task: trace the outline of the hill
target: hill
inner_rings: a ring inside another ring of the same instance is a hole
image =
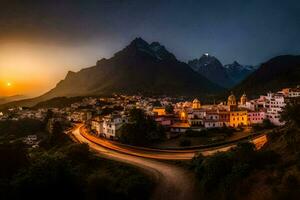
[[[13,95],[15,96],[0,97],[0,105],[3,104],[10,103],[8,102],[16,101],[24,99],[28,98],[27,97],[23,95]]]
[[[34,106],[32,107],[33,109],[46,108],[62,108],[71,106],[71,104],[81,101],[84,97],[82,96],[78,97],[57,97],[44,101],[38,103]]]
[[[277,91],[283,88],[288,87],[294,87],[300,84],[300,56],[286,55],[281,56],[277,56],[262,64],[256,71],[251,74],[243,81],[237,86],[233,90],[236,94],[240,94],[246,91],[247,95],[254,96],[265,93],[269,91]]]

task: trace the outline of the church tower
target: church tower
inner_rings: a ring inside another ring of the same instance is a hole
[[[236,98],[233,94],[232,92],[231,95],[228,97],[227,104],[230,112],[231,111],[237,110],[237,107]]]
[[[198,99],[194,99],[192,103],[192,108],[195,109],[200,109],[201,108],[201,104],[199,100]]]
[[[242,105],[246,105],[247,99],[247,97],[245,93],[241,96],[240,101],[241,106]]]

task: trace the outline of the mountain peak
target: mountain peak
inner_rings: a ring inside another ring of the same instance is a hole
[[[121,51],[116,53],[115,55],[124,55],[128,56],[129,54],[134,55],[147,55],[157,60],[165,60],[172,61],[177,60],[175,56],[173,54],[166,50],[166,48],[158,42],[153,42],[150,44],[141,38],[139,37],[137,37],[124,49]]]
[[[231,64],[234,65],[239,65],[240,67],[240,64],[236,61],[235,61]]]
[[[176,57],[171,53],[162,45],[158,42],[152,42],[149,47],[150,47],[150,48],[154,53],[158,59],[171,60],[176,60]]]
[[[207,66],[211,65],[219,67],[223,67],[223,66],[219,60],[215,57],[211,55],[210,55],[207,53],[203,54],[198,60],[199,64],[203,66]]]
[[[144,47],[150,46],[149,45],[145,40],[140,37],[136,37],[130,44],[129,46]]]
[[[228,88],[232,86],[232,83],[230,79],[227,74],[226,70],[223,66],[221,62],[215,57],[208,54],[209,53],[204,53],[199,59],[195,59],[191,61],[188,62],[189,66],[197,72],[204,76],[213,82]]]

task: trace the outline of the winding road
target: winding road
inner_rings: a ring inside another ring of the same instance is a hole
[[[133,147],[125,145],[121,145],[104,139],[93,136],[85,131],[82,126],[79,126],[71,132],[72,136],[78,141],[82,143],[87,143],[93,151],[97,152],[101,156],[110,159],[126,163],[137,166],[144,170],[147,173],[151,174],[157,180],[157,185],[155,190],[151,199],[160,200],[190,200],[199,199],[199,195],[197,192],[197,181],[193,174],[189,171],[166,162],[161,162],[161,160],[189,160],[193,158],[195,154],[200,152],[204,155],[209,155],[219,151],[226,151],[235,146],[235,144],[213,148],[197,150],[161,150],[145,148]],[[252,141],[258,148],[266,142],[266,135],[259,136]]]

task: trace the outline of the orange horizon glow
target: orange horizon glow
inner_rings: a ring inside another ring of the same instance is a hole
[[[63,79],[69,70],[76,71],[82,68],[91,66],[97,61],[97,57],[101,57],[95,55],[95,49],[82,46],[69,46],[53,43],[39,43],[19,41],[1,41],[0,50],[0,96],[26,95],[31,97],[40,95],[52,89],[59,81]],[[83,56],[83,52],[89,56]]]

